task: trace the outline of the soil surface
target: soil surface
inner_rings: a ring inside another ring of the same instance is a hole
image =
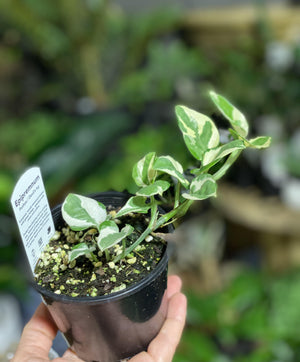
[[[71,262],[69,262],[68,254],[72,247],[81,242],[89,243],[93,244],[98,234],[97,230],[93,228],[78,232],[73,231],[65,224],[57,228],[57,232],[45,249],[40,258],[35,270],[36,278],[36,282],[41,286],[57,294],[62,294],[74,297],[98,296],[105,295],[122,290],[142,279],[153,270],[161,259],[166,246],[164,240],[158,237],[154,233],[146,237],[147,241],[143,241],[138,247],[125,258],[115,263],[112,261],[116,255],[122,252],[123,246],[118,244],[109,249],[109,260],[106,259],[106,255],[97,248],[90,257],[82,256]],[[135,231],[125,239],[126,248],[132,244],[144,230],[147,222],[144,215],[136,214],[123,217],[119,219],[120,229],[127,224],[134,226]],[[108,208],[108,212],[115,212],[115,211]]]

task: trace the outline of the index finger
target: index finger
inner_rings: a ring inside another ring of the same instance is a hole
[[[180,293],[175,293],[171,298],[169,304],[169,308],[167,318],[158,335],[150,344],[148,348],[148,354],[150,354],[155,362],[171,362],[173,358],[176,349],[179,343],[183,330],[185,323],[186,316],[187,300],[184,294]]]
[[[30,321],[25,326],[16,352],[12,362],[25,362],[35,357],[41,359],[49,360],[48,355],[54,339],[57,333],[57,328],[45,305],[41,303],[34,314]]]
[[[180,340],[185,323],[187,303],[186,297],[181,293],[177,292],[170,298],[167,318],[159,333],[155,339],[151,342],[148,348],[147,352],[142,352],[137,355],[130,360],[130,362],[171,362],[175,353],[175,351]]]

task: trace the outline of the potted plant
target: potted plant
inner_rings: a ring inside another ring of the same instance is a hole
[[[218,109],[231,125],[224,140],[220,141],[220,134],[215,124],[209,117],[183,106],[176,106],[175,110],[179,126],[188,149],[197,161],[195,167],[185,173],[180,163],[170,156],[157,156],[154,152],[150,152],[134,165],[132,175],[139,189],[134,196],[121,193],[101,193],[88,197],[70,193],[62,204],[53,209],[53,216],[56,227],[56,232],[40,257],[35,270],[35,283],[58,327],[78,356],[86,361],[113,362],[130,357],[144,349],[158,332],[166,316],[166,299],[164,295],[166,287],[168,256],[168,247],[163,238],[164,233],[170,232],[174,221],[185,214],[194,201],[216,196],[217,182],[226,172],[245,148],[267,148],[270,143],[270,137],[259,137],[247,140],[248,124],[244,115],[225,98],[211,91],[210,97]],[[173,195],[173,206],[167,210],[163,209],[165,203],[169,204],[167,194]]]

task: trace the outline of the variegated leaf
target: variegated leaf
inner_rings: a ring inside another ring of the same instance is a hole
[[[164,172],[174,177],[186,188],[189,186],[189,182],[184,176],[183,172],[183,168],[179,162],[174,159],[170,156],[160,156],[155,160],[154,165],[154,169],[159,171]]]
[[[146,198],[142,196],[132,196],[127,202],[118,212],[115,217],[119,217],[127,214],[131,212],[146,213],[147,213],[151,206],[148,204],[146,204]]]
[[[179,127],[183,135],[183,137],[187,147],[193,156],[198,160],[202,161],[203,156],[206,151],[219,145],[219,133],[215,125],[210,118],[203,114],[199,113],[184,106],[176,106],[175,111],[177,116],[178,122]]]
[[[144,187],[137,191],[136,194],[139,196],[143,196],[147,197],[159,194],[160,195],[162,195],[164,191],[165,191],[170,187],[170,183],[166,181],[161,180],[157,180],[159,181],[156,181],[152,184]]]
[[[196,177],[193,180],[190,185],[190,192],[188,193],[183,193],[182,196],[187,199],[194,200],[203,200],[211,197],[215,197],[216,195],[217,185],[215,181],[210,175],[206,174],[203,174]]]
[[[95,250],[95,247],[88,247],[88,245],[84,243],[80,243],[76,245],[75,245],[69,253],[68,255],[69,259],[70,262],[76,259],[80,256],[85,255],[87,255],[91,253]]]
[[[246,147],[243,141],[241,140],[235,140],[233,141],[228,143],[210,150],[205,153],[203,159],[203,163],[202,161],[203,166],[209,165],[209,164],[218,162],[220,160],[224,157],[233,152],[239,149],[245,149]]]
[[[110,235],[117,234],[119,233],[119,228],[117,224],[113,221],[112,220],[108,220],[104,222],[103,222],[100,227],[99,230],[99,234],[97,238],[97,243],[100,250],[104,250],[101,246],[101,241]]]
[[[124,228],[122,228],[120,232],[116,232],[108,233],[107,235],[100,238],[100,234],[97,243],[100,250],[103,251],[109,248],[123,240],[126,237],[132,233],[134,229],[132,226],[127,224]]]
[[[244,115],[233,105],[224,97],[212,91],[209,92],[210,96],[212,100],[222,114],[228,119],[235,131],[243,137],[245,137],[248,135],[249,127],[248,123]]]
[[[135,164],[133,168],[132,175],[133,178],[137,185],[141,187],[149,185],[153,180],[155,177],[156,173],[157,172],[153,170],[153,164],[155,160],[156,156],[155,152],[150,152]]]
[[[117,233],[119,232],[119,228],[117,224],[113,221],[111,220],[107,220],[102,223],[99,228],[99,235],[97,239],[100,239],[108,235],[113,233]]]
[[[252,147],[259,149],[268,148],[270,146],[271,142],[271,137],[265,136],[262,136],[255,138],[248,141]]]
[[[98,228],[100,224],[105,220],[107,215],[105,206],[97,201],[91,198],[75,194],[69,194],[66,198],[62,206],[62,215],[64,219],[71,229],[77,231],[86,229],[90,227],[94,227]]]

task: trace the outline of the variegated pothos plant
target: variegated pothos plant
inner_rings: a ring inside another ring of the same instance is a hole
[[[220,143],[220,134],[214,122],[205,115],[183,106],[176,106],[175,111],[180,129],[182,133],[186,146],[199,165],[189,172],[191,177],[187,177],[180,163],[170,156],[157,156],[155,152],[151,152],[146,155],[134,165],[132,175],[135,182],[139,188],[135,195],[134,194],[114,217],[107,213],[104,205],[90,198],[74,194],[69,194],[63,204],[62,213],[64,219],[72,230],[84,230],[92,227],[98,229],[97,245],[88,246],[84,243],[77,244],[70,252],[69,259],[73,260],[82,255],[91,257],[92,253],[97,247],[109,257],[109,249],[132,233],[134,227],[127,225],[120,230],[117,223],[113,220],[129,213],[150,213],[150,221],[147,227],[137,240],[128,248],[123,247],[123,253],[118,255],[114,261],[118,261],[130,253],[152,232],[184,215],[195,200],[202,200],[216,196],[217,188],[217,182],[227,171],[236,160],[242,151],[247,148],[253,148],[260,149],[269,147],[271,141],[270,137],[264,136],[247,140],[249,129],[248,123],[244,115],[223,96],[211,91],[209,95],[214,104],[230,124],[228,142]],[[164,193],[170,188],[173,182],[175,190],[173,209],[165,214],[160,214],[158,208]],[[164,179],[167,174],[168,180]]]

